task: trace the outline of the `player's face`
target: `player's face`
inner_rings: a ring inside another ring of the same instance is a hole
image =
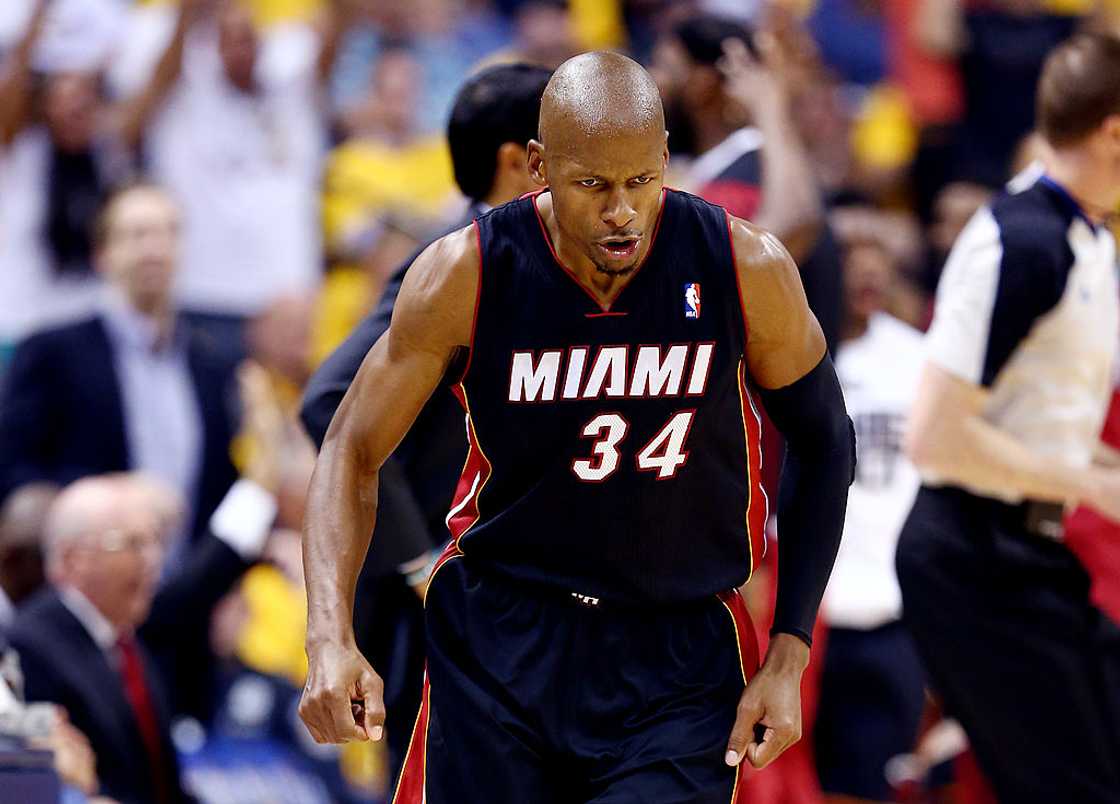
[[[567,246],[580,252],[599,272],[611,275],[624,275],[634,270],[648,249],[659,210],[668,155],[665,132],[631,131],[584,138],[555,153],[544,153],[545,171],[558,227]]]
[[[117,200],[111,212],[106,242],[98,257],[99,265],[109,281],[122,290],[127,298],[140,310],[149,312],[165,304],[171,293],[178,252],[179,216],[174,204],[165,194],[153,188],[138,188]]]

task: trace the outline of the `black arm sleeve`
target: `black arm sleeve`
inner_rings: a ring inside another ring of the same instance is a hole
[[[778,505],[779,552],[777,597],[772,633],[792,633],[810,645],[814,622],[839,546],[845,515],[848,489],[855,475],[855,431],[846,412],[844,398],[831,360],[827,354],[814,369],[792,384],[776,390],[759,389],[767,414],[786,439],[786,453]]]

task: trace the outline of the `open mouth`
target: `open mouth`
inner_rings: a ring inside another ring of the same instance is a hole
[[[639,237],[634,236],[632,237],[617,237],[609,238],[599,241],[597,245],[609,258],[620,260],[627,259],[633,257],[637,250],[640,241]]]

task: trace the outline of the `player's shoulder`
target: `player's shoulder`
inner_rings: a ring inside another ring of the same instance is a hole
[[[477,221],[451,231],[432,241],[417,257],[417,262],[431,263],[438,270],[441,266],[452,270],[463,265],[470,264],[477,266],[479,251]]]
[[[404,276],[398,302],[424,307],[445,303],[444,297],[457,298],[460,294],[469,293],[469,298],[473,299],[481,264],[481,257],[476,223],[472,222],[433,241],[416,258]]]
[[[767,230],[739,217],[728,215],[727,220],[728,231],[734,255],[736,269],[742,277],[784,275],[797,270],[794,261],[778,237]]]

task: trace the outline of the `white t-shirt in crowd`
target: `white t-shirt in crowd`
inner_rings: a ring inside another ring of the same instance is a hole
[[[130,0],[51,0],[42,33],[32,56],[32,68],[42,71],[98,70],[109,60],[119,44],[127,18]],[[0,0],[0,54],[13,48],[25,34],[39,0]]]
[[[857,436],[857,474],[850,489],[844,531],[837,559],[823,602],[823,616],[832,627],[871,629],[897,619],[901,612],[901,597],[893,563],[899,535],[911,508],[920,483],[919,474],[902,452],[904,423],[916,395],[923,357],[923,342],[920,332],[882,312],[871,317],[867,331],[860,337],[841,343],[836,356],[836,368]]]
[[[34,126],[21,132],[9,147],[0,146],[0,344],[15,342],[41,327],[65,323],[91,314],[96,307],[100,294],[100,284],[94,276],[56,275],[44,232],[47,204],[47,185],[51,148],[49,135],[42,126]]]
[[[306,26],[281,26],[262,33],[256,73],[258,89],[253,95],[239,91],[226,78],[217,48],[217,30],[211,25],[198,25],[188,34],[181,79],[165,101],[146,135],[146,153],[152,176],[171,190],[183,210],[183,250],[178,282],[178,298],[183,309],[237,315],[253,314],[284,293],[304,291],[317,285],[321,267],[319,184],[327,145],[325,116],[316,71],[319,37]],[[163,9],[140,9],[133,15],[130,47],[111,72],[117,90],[127,95],[140,89],[169,40],[176,20],[173,13]]]

